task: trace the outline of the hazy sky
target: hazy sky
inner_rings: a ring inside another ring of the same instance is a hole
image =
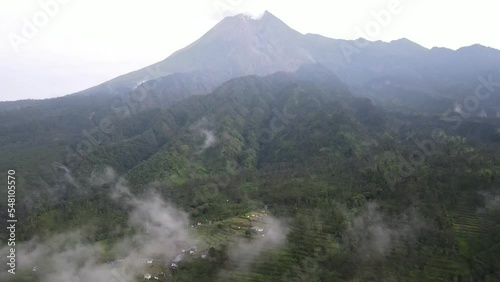
[[[498,0],[453,1],[449,0],[327,0],[161,0],[0,0],[0,101],[34,98],[56,97],[82,90],[123,74],[161,60],[200,37],[225,16],[237,14],[242,12],[257,15],[267,10],[301,33],[316,33],[333,38],[354,39],[361,36],[373,40],[388,41],[405,37],[429,48],[437,46],[455,49],[477,43],[500,49],[500,37],[497,30],[500,25]],[[400,6],[375,36],[359,34],[356,30],[365,30],[381,10],[390,11],[388,7],[398,2]]]

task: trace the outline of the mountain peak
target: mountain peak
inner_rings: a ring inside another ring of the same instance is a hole
[[[280,19],[268,11],[266,10],[262,16],[258,21],[262,27],[267,28],[274,28],[281,29],[282,32],[291,31],[295,33],[299,33],[290,27],[284,22]]]
[[[266,11],[257,18],[244,13],[224,18],[204,35],[199,39],[185,48],[178,51],[165,60],[158,63],[166,73],[183,72],[190,72],[196,70],[219,70],[232,77],[251,74],[264,75],[279,71],[295,71],[302,63],[314,63],[314,60],[307,50],[301,45],[302,34],[294,30],[268,11]]]
[[[224,18],[213,28],[205,35],[205,39],[210,38],[224,39],[230,41],[239,40],[248,41],[248,40],[255,41],[257,37],[259,40],[263,39],[264,34],[267,34],[269,40],[275,41],[279,38],[281,40],[294,38],[294,41],[301,34],[291,28],[285,23],[267,10],[261,16],[257,17],[251,16],[247,14],[240,14]],[[290,42],[281,42],[287,44]]]
[[[229,17],[224,18],[219,24],[226,24],[230,23],[230,25],[250,25],[262,27],[266,28],[275,27],[291,29],[288,25],[281,20],[270,12],[265,10],[263,14],[256,16],[249,15],[244,13]]]
[[[457,49],[457,51],[464,50],[476,50],[483,51],[492,50],[496,50],[496,49],[486,46],[479,44],[473,44],[473,45],[461,47],[462,48]]]
[[[263,21],[271,21],[276,20],[281,22],[282,21],[267,10],[265,10],[260,20]]]
[[[254,15],[253,15],[246,13],[237,14],[233,16],[229,16],[223,19],[222,21],[226,20],[227,19],[235,19],[250,20],[259,22],[266,21],[277,21],[281,22],[281,20],[271,13],[269,11],[265,10],[262,14]]]
[[[402,38],[394,40],[393,40],[388,43],[394,44],[398,46],[410,48],[420,49],[424,49],[426,48],[406,38]]]

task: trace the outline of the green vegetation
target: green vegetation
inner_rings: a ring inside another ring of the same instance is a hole
[[[79,141],[77,132],[89,127],[87,122],[73,123],[71,132],[49,115],[38,122],[27,119],[34,132],[48,131],[59,140],[37,140],[39,133],[32,133],[4,115],[7,121],[0,126],[0,145],[8,160],[2,160],[0,168],[17,168],[20,177],[19,194],[24,199],[20,210],[23,223],[19,235],[22,240],[86,226],[88,242],[111,242],[127,235],[127,209],[109,197],[111,185],[94,183],[91,176],[109,165],[127,179],[133,193],[140,194],[152,189],[190,214],[190,221],[205,223],[194,230],[202,242],[201,248],[211,259],[193,259],[175,270],[174,281],[363,281],[499,281],[500,274],[500,209],[488,208],[488,202],[498,190],[500,182],[500,143],[497,137],[500,120],[466,119],[457,130],[439,117],[386,112],[376,107],[367,99],[355,98],[334,78],[315,75],[310,69],[306,79],[300,74],[277,74],[266,77],[242,77],[225,83],[210,95],[189,97],[168,108],[148,109],[124,118],[112,117],[116,132],[109,136],[75,167],[65,161],[64,143],[73,148]],[[247,225],[238,225],[251,211],[262,210],[265,205],[275,217],[286,219],[289,230],[284,246],[263,250],[257,260],[249,257],[238,262],[249,266],[242,269],[224,253],[236,239],[257,240]],[[419,159],[413,155],[422,140],[433,140],[435,129],[441,129],[440,142],[434,142],[429,154],[421,153]],[[51,161],[56,161],[71,169],[53,174]],[[64,118],[77,120],[88,113],[76,117],[63,112]],[[410,163],[412,169],[399,173],[406,162]]]

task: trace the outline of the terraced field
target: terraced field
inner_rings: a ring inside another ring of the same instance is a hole
[[[207,251],[211,247],[219,247],[221,244],[232,243],[245,236],[245,231],[253,227],[265,228],[266,224],[264,220],[264,213],[260,212],[252,212],[238,217],[230,218],[226,220],[214,222],[209,224],[197,224],[190,230],[190,234],[194,239],[198,241],[198,248],[200,252]],[[253,218],[262,214],[262,220],[258,220],[250,221],[249,218]]]
[[[207,250],[211,247],[216,247],[225,242],[231,241],[233,236],[235,236],[235,233],[231,231],[218,228],[215,226],[205,226],[197,226],[193,232],[191,232],[196,239],[200,240],[198,246],[200,250]]]
[[[492,228],[498,228],[498,220],[485,213],[478,212],[463,200],[461,204],[454,206],[452,211],[445,212],[452,227],[448,236],[452,247],[446,252],[433,247],[427,243],[411,242],[412,246],[395,246],[383,257],[352,261],[350,265],[343,264],[338,265],[332,264],[331,258],[348,250],[338,242],[343,240],[333,236],[331,220],[313,209],[303,209],[296,217],[303,220],[295,220],[290,226],[286,244],[275,248],[271,247],[261,250],[257,260],[250,256],[241,258],[237,262],[227,263],[218,275],[225,281],[318,281],[318,271],[323,271],[323,276],[336,281],[381,281],[402,281],[417,282],[424,281],[439,282],[458,281],[472,277],[470,266],[470,257],[479,266],[487,267],[495,250],[500,251],[500,243],[493,247],[485,250],[481,250],[481,240],[485,241]],[[199,251],[205,253],[211,248],[234,244],[248,236],[245,231],[254,226],[265,227],[265,223],[257,221],[249,221],[251,213],[210,224],[197,226],[190,231],[193,237],[199,240]],[[346,267],[352,268],[355,274],[352,278],[335,276],[344,271]],[[426,235],[426,240],[436,242],[444,239],[436,233]],[[406,257],[410,248],[414,260],[403,265],[401,261]],[[325,273],[324,265],[335,265]]]

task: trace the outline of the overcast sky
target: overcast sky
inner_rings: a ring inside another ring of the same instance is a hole
[[[243,13],[259,16],[266,9],[301,33],[317,33],[331,38],[355,39],[361,36],[373,40],[389,41],[405,37],[427,48],[437,46],[455,49],[477,43],[500,49],[498,5],[496,0],[455,1],[449,0],[328,0],[150,0],[0,0],[0,101],[32,98],[36,99],[61,96],[85,89],[120,75],[164,59],[177,50],[184,47],[201,36],[225,16]],[[400,3],[396,11],[375,36],[360,33],[356,30],[366,30],[380,11],[392,11],[387,7]]]

